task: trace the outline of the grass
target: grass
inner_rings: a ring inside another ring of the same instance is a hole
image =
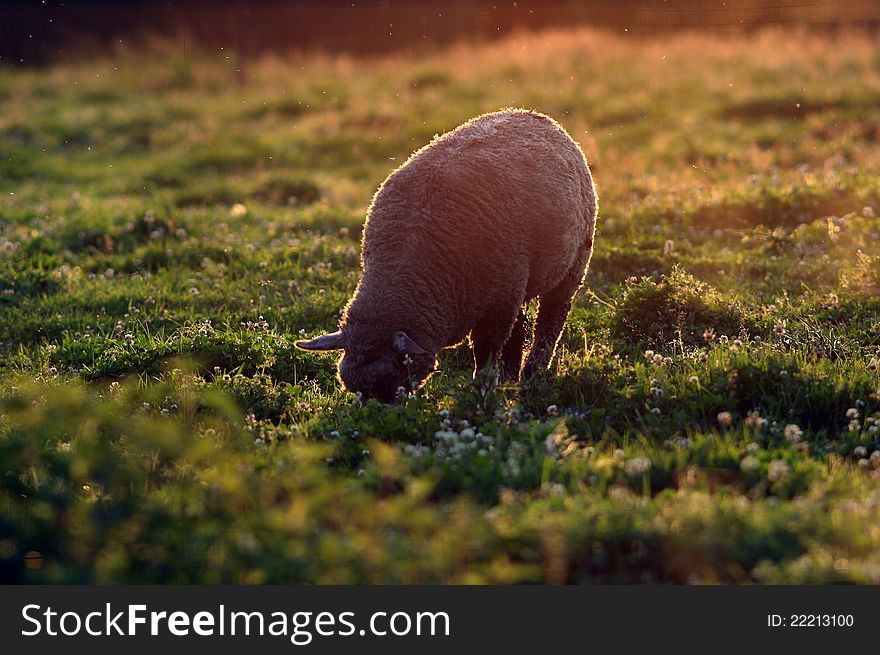
[[[414,58],[270,57],[240,65],[227,51],[186,56],[163,46],[37,70],[0,69],[0,578],[5,582],[403,583],[602,582],[880,582],[880,103],[880,49],[868,34],[771,31],[730,37],[682,34],[646,42],[579,30],[524,35]],[[582,144],[592,164],[600,193],[600,226],[588,282],[575,301],[553,369],[522,389],[471,379],[466,344],[444,352],[439,373],[401,406],[362,405],[338,388],[333,357],[296,351],[293,340],[333,328],[358,279],[360,225],[372,191],[413,149],[472,115],[510,105],[533,107],[557,117]]]

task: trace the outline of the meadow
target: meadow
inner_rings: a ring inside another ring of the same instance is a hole
[[[767,30],[745,35],[683,34],[647,39],[576,29],[526,34],[409,57],[271,56],[242,61],[230,50],[185,52],[171,44],[154,44],[36,69],[0,68],[0,581],[50,583],[880,583],[880,47],[869,33]],[[365,209],[377,185],[416,148],[472,116],[507,106],[529,107],[556,117],[581,144],[590,162],[600,197],[593,264],[569,318],[552,369],[526,385],[499,385],[473,374],[468,343],[443,352],[438,373],[399,406],[362,403],[338,387],[334,356],[298,352],[294,340],[333,329],[359,277],[360,233]]]

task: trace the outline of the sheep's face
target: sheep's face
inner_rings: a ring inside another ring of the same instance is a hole
[[[390,404],[398,400],[400,396],[418,387],[433,370],[435,359],[399,353],[395,348],[379,352],[346,352],[338,364],[339,376],[347,390],[356,393],[360,392],[362,399],[375,398],[384,403]]]
[[[364,400],[375,398],[384,403],[390,404],[396,402],[405,393],[418,387],[434,371],[436,359],[434,354],[422,348],[404,332],[398,331],[392,334],[389,339],[357,341],[354,336],[339,332],[296,344],[299,348],[307,350],[330,350],[341,349],[345,351],[338,365],[339,376],[346,389],[353,393],[359,393]]]

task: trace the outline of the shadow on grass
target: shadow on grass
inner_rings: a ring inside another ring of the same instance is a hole
[[[719,112],[720,118],[758,122],[773,118],[792,119],[803,119],[811,115],[826,112],[852,110],[870,110],[877,109],[880,105],[876,102],[867,102],[863,100],[842,98],[826,101],[810,100],[804,97],[796,95],[774,98],[761,98],[737,103],[730,105]]]

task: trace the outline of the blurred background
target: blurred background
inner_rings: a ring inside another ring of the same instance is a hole
[[[265,52],[314,51],[374,54],[401,50],[422,51],[462,40],[493,40],[514,32],[583,25],[648,36],[668,31],[689,30],[724,32],[752,31],[771,25],[806,25],[816,29],[833,30],[855,24],[876,31],[880,23],[880,4],[872,0],[620,0],[450,0],[445,2],[409,0],[195,0],[191,1],[157,0],[5,0],[0,11],[0,63],[31,66],[77,55],[92,54],[127,43],[162,38],[178,41],[182,48],[225,46],[247,57]]]

